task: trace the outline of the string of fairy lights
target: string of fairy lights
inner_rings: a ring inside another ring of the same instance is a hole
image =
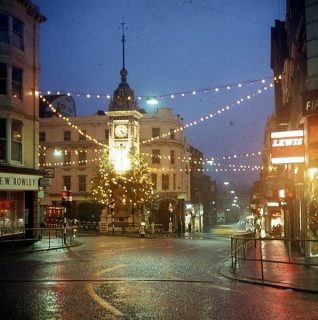
[[[274,86],[271,82],[268,86],[264,86],[256,91],[255,91],[250,94],[235,100],[235,101],[228,105],[221,107],[217,110],[213,112],[203,116],[196,120],[189,123],[183,125],[178,128],[174,129],[173,132],[176,133],[195,126],[204,122],[208,120],[215,119],[216,116],[218,116],[224,112],[231,110],[234,107],[252,99],[252,98],[257,96],[257,94],[261,94]],[[151,143],[162,138],[170,137],[171,133],[170,131],[162,134],[158,136],[147,139],[146,139],[141,142],[142,144]]]
[[[253,171],[262,169],[262,166],[253,165],[233,164],[224,164],[206,159],[208,161],[204,161],[201,157],[199,160],[189,157],[179,157],[181,156],[175,158],[184,163],[187,163],[200,166],[209,165],[216,168],[192,168],[180,169],[164,167],[157,168],[153,166],[151,168],[152,171],[171,172],[175,172],[179,171],[181,172],[194,171],[198,172],[213,171],[217,172],[220,171],[246,171],[251,170]],[[77,165],[82,166],[86,165],[91,162],[93,163],[101,161],[101,156],[97,157],[94,157],[90,159],[86,159],[74,161],[65,161],[49,162],[45,162],[39,164],[43,167],[48,166],[56,166],[54,167]],[[78,155],[90,153],[98,153],[103,149],[87,150],[78,150],[58,149],[60,154],[73,154]],[[223,156],[218,159],[228,159],[237,158],[245,156],[246,157],[257,156],[263,154],[260,152],[252,152],[250,153],[238,154],[231,156]],[[171,156],[161,155],[158,158],[171,161]],[[47,147],[41,146],[39,147],[43,150],[42,155],[46,156]],[[152,154],[142,153],[140,154],[146,157],[158,157]]]
[[[249,153],[244,153],[218,157],[213,157],[202,159],[194,159],[183,157],[184,158],[178,157],[177,159],[183,162],[192,162],[195,164],[217,166],[217,168],[206,169],[205,171],[213,170],[217,172],[228,171],[233,171],[260,170],[261,166],[237,165],[230,165],[226,168],[220,168],[221,164],[214,161],[237,159],[235,158],[244,157],[242,156],[249,157],[263,154],[260,152],[253,152]],[[211,119],[225,111],[229,110],[236,105],[238,105],[264,92],[269,88],[273,87],[273,83],[269,83],[256,91],[244,97],[242,97],[231,104],[202,117],[199,120],[188,123],[174,130],[175,133],[192,127],[207,120]],[[78,131],[78,133],[94,143],[98,146],[104,148],[108,148],[108,146],[100,142],[96,139],[92,137],[82,130],[76,125],[72,123],[70,119],[61,114],[43,95],[38,92],[35,92],[49,107],[57,116],[63,120],[73,129]],[[89,160],[85,159],[77,161],[59,162],[54,163],[50,162],[46,164],[42,162],[41,166],[52,165],[59,166],[81,164],[86,164],[90,161],[93,162],[100,161],[100,157],[96,157]],[[243,84],[249,83],[254,84],[258,82],[265,84],[267,80],[264,79],[260,80],[256,80],[212,88],[215,92],[219,92],[219,89],[225,89],[229,90],[235,86],[241,88]],[[164,133],[160,136],[145,140],[142,143],[152,142],[161,138],[162,136],[164,138],[171,134],[170,133]],[[170,159],[170,156],[162,155],[157,155],[155,156],[161,159]],[[159,170],[164,171],[177,170],[172,168],[160,168]],[[87,150],[75,150],[76,155],[82,152],[87,152]],[[206,92],[208,89],[200,89],[196,92]],[[153,157],[154,155],[145,153],[141,155]],[[193,170],[198,170],[204,172],[205,169],[196,168]],[[274,81],[278,81],[282,78],[280,77],[274,79]],[[188,168],[186,169],[177,169],[182,170],[192,171]],[[95,149],[94,152],[98,152],[101,149]],[[165,97],[169,95],[167,94],[161,97]],[[196,90],[191,93],[195,94]],[[157,168],[153,168],[151,169],[158,170]],[[64,153],[69,151],[64,150]],[[60,95],[60,92],[56,93]],[[189,93],[189,91],[184,93]]]
[[[250,80],[228,84],[188,90],[182,90],[177,92],[173,92],[157,95],[137,95],[137,100],[142,101],[150,102],[155,100],[162,100],[168,98],[173,100],[178,97],[184,97],[195,96],[198,94],[219,93],[223,92],[228,91],[235,88],[241,88],[246,85],[254,85],[258,83],[265,83],[268,81],[274,79],[271,77],[265,77],[265,78]],[[89,99],[93,98],[100,99],[105,98],[108,100],[110,100],[112,96],[108,93],[102,93],[78,91],[69,91],[59,89],[61,90],[37,90],[38,95],[65,95],[70,96],[81,97]]]
[[[213,112],[209,114],[204,116],[197,120],[183,125],[173,130],[175,134],[176,133],[192,127],[204,122],[204,121],[212,119],[226,111],[231,110],[234,106],[239,105],[244,102],[250,100],[257,95],[267,91],[268,87],[272,89],[273,85],[271,82],[268,86],[264,86],[256,91],[250,94],[245,97],[241,97],[234,102],[229,105],[224,106]],[[100,142],[93,138],[85,132],[81,130],[78,126],[72,123],[69,118],[63,115],[41,94],[40,97],[49,107],[55,114],[66,122],[69,126],[78,131],[79,134],[83,136],[87,139],[94,142],[96,144],[105,148],[109,148],[107,145]],[[169,131],[164,133],[159,136],[154,137],[145,140],[141,142],[142,144],[151,143],[161,138],[165,138],[170,136],[171,132]]]

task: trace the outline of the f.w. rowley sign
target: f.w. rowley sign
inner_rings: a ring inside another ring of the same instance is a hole
[[[16,174],[10,173],[1,173],[0,176],[0,190],[38,190],[38,181],[41,176],[27,175]]]

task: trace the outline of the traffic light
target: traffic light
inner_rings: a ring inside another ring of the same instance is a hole
[[[65,207],[72,201],[72,192],[69,190],[64,189],[64,190],[61,191],[61,204],[64,208]]]

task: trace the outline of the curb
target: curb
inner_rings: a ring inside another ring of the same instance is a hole
[[[312,289],[287,285],[281,284],[274,282],[272,282],[268,280],[264,281],[253,278],[243,277],[239,275],[236,275],[230,272],[229,262],[228,260],[224,262],[223,262],[220,267],[218,271],[219,274],[229,279],[234,280],[241,282],[271,287],[279,289],[296,291],[309,293],[316,294],[318,293],[318,289]],[[225,268],[228,270],[223,270]]]

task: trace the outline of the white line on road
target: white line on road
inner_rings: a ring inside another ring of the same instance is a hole
[[[93,287],[92,283],[87,283],[86,286],[86,288],[89,294],[93,300],[106,310],[116,316],[120,316],[121,317],[125,315],[120,311],[114,307],[109,303],[96,294],[96,293]],[[100,275],[107,272],[113,271],[113,270],[125,267],[125,265],[119,265],[112,268],[110,268],[100,271],[102,272],[97,273],[97,275]]]

